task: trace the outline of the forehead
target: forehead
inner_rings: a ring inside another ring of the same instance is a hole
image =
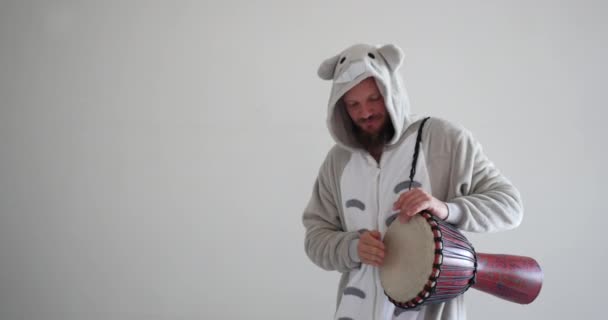
[[[344,99],[352,99],[354,100],[359,99],[366,98],[370,95],[379,93],[379,90],[375,81],[373,77],[370,77],[363,80],[348,91],[343,95]]]

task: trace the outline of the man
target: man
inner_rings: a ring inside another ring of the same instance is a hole
[[[377,47],[362,44],[352,46],[323,62],[317,73],[323,79],[333,81],[329,102],[327,124],[336,144],[329,152],[320,169],[311,198],[303,214],[303,222],[306,229],[305,250],[312,261],[323,269],[340,271],[342,275],[338,290],[336,319],[465,319],[463,295],[446,302],[422,306],[418,309],[405,311],[389,302],[380,283],[378,267],[382,265],[385,253],[382,238],[390,223],[407,223],[411,216],[426,211],[464,231],[481,232],[504,230],[516,227],[522,220],[522,206],[519,193],[483,154],[481,147],[465,129],[440,119],[419,120],[410,115],[408,99],[397,70],[403,61],[403,52],[393,44]]]

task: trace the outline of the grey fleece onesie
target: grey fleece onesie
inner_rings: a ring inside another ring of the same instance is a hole
[[[333,80],[328,110],[327,125],[336,144],[329,152],[321,167],[309,202],[303,214],[303,223],[306,229],[304,250],[314,263],[325,270],[336,270],[342,273],[338,290],[337,307],[334,319],[368,320],[375,319],[466,319],[463,295],[444,303],[431,304],[412,311],[404,311],[389,302],[381,286],[377,267],[361,263],[356,250],[361,230],[379,230],[382,236],[395,217],[392,205],[409,185],[409,174],[419,121],[410,115],[409,102],[397,71],[403,60],[403,52],[393,44],[380,47],[367,45],[355,45],[323,62],[317,72],[322,79]],[[485,156],[480,145],[466,129],[443,120],[432,117],[424,126],[414,184],[448,205],[449,215],[447,220],[461,230],[472,232],[490,232],[514,228],[522,221],[523,209],[519,193]],[[386,108],[395,129],[395,135],[385,147],[380,162],[376,162],[356,141],[340,99],[344,93],[369,76],[374,78],[384,99]]]

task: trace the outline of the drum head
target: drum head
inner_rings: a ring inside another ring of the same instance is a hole
[[[424,288],[427,283],[432,272],[435,254],[435,246],[433,233],[429,224],[422,215],[415,215],[408,223],[402,223],[397,219],[390,225],[384,237],[385,251],[384,263],[380,268],[380,280],[386,294],[394,300],[401,302],[409,301],[417,296]]]

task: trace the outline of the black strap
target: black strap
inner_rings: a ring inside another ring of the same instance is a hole
[[[426,121],[430,119],[430,117],[425,117],[422,121],[418,129],[415,147],[415,149],[413,157],[412,165],[409,178],[409,185],[408,190],[411,190],[413,184],[414,178],[416,171],[417,164],[419,152],[420,143],[422,138],[422,130],[426,122]]]

